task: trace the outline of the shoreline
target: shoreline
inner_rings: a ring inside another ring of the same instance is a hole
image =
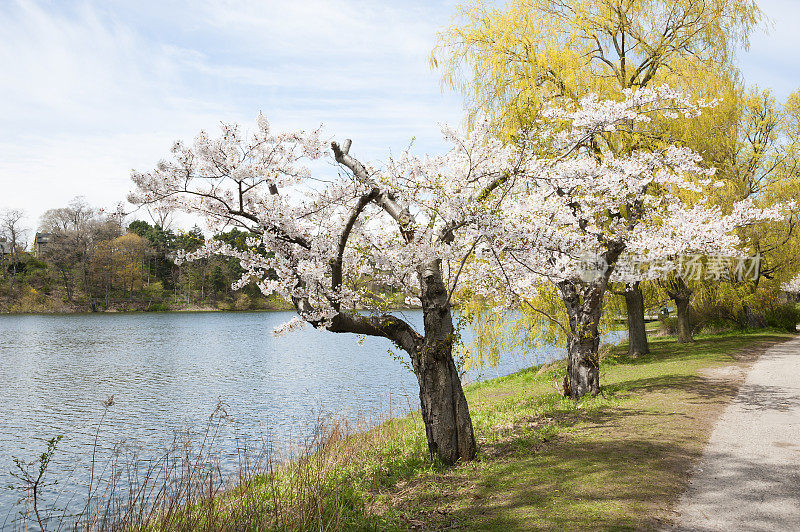
[[[700,335],[694,344],[678,344],[675,338],[651,338],[651,354],[630,358],[623,342],[603,358],[603,394],[575,402],[556,395],[552,382],[564,373],[564,361],[556,361],[465,386],[479,447],[477,460],[447,468],[429,460],[419,410],[363,430],[334,422],[318,426],[311,446],[285,462],[238,477],[233,484],[204,486],[187,505],[181,500],[167,500],[168,515],[148,520],[145,525],[154,530],[188,529],[214,522],[269,529],[288,526],[301,529],[316,522],[327,523],[326,529],[370,529],[393,530],[422,529],[661,529],[674,523],[676,506],[720,416],[738,392],[745,373],[769,346],[799,337],[795,334],[764,331]],[[211,499],[202,494],[215,487]]]
[[[60,312],[18,312],[0,311],[0,316],[79,316],[102,315],[125,315],[148,314],[179,314],[202,313],[232,313],[230,314],[242,313],[295,312],[294,308],[245,309],[247,310],[208,308],[191,308],[187,309],[155,310],[128,310],[120,311],[116,310],[98,311],[94,312],[90,311]],[[423,309],[410,307],[408,308],[389,309],[389,312],[420,311]],[[367,309],[355,309],[361,311]]]

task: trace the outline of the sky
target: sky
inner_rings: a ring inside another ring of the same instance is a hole
[[[353,138],[352,154],[367,160],[379,160],[414,143],[416,150],[430,152],[444,149],[439,124],[460,124],[464,115],[460,97],[440,88],[438,74],[427,65],[437,31],[448,25],[458,0],[406,0],[399,2],[360,0],[317,0],[283,1],[262,0],[134,1],[100,0],[70,1],[0,0],[0,208],[21,208],[28,214],[24,224],[34,230],[43,211],[65,205],[78,194],[97,207],[112,208],[128,194],[131,169],[150,170],[176,139],[190,140],[201,128],[213,132],[221,121],[250,125],[261,111],[277,129],[311,129],[323,124],[329,138]],[[800,0],[760,0],[761,7],[774,22],[769,34],[754,34],[750,51],[739,54],[740,65],[746,81],[771,89],[780,100],[800,85],[800,34],[795,26],[800,17]]]

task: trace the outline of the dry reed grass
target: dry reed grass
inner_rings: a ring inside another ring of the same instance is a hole
[[[51,508],[44,519],[45,530],[106,531],[132,531],[189,530],[212,531],[235,530],[309,530],[384,529],[386,522],[370,513],[365,495],[382,483],[389,485],[396,476],[425,462],[424,432],[415,416],[402,419],[387,419],[377,425],[367,422],[353,423],[343,419],[317,419],[310,435],[299,445],[278,449],[268,438],[246,444],[236,440],[234,474],[225,474],[221,464],[230,449],[222,450],[221,437],[230,420],[223,403],[219,403],[200,436],[181,435],[155,458],[120,446],[97,475],[93,457],[86,505],[78,514],[58,513]],[[39,528],[33,512],[28,511],[13,523],[16,530],[29,530]]]

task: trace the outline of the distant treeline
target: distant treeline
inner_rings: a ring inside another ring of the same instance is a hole
[[[12,238],[6,236],[0,259],[0,312],[158,311],[192,309],[248,310],[288,308],[287,302],[271,297],[266,297],[254,285],[235,291],[231,289],[232,283],[240,278],[243,270],[236,259],[217,256],[185,262],[175,260],[179,253],[196,251],[205,243],[206,237],[198,227],[186,231],[166,229],[159,224],[136,220],[125,226],[122,216],[104,214],[77,197],[66,207],[49,210],[42,216],[39,228],[27,249],[21,236],[26,232],[17,223]],[[244,250],[249,233],[234,228],[210,237]]]

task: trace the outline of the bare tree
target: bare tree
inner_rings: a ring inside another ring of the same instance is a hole
[[[22,227],[22,222],[26,216],[24,211],[19,209],[8,209],[0,212],[0,233],[9,241],[11,246],[10,259],[10,291],[13,296],[14,284],[17,271],[18,255],[17,250],[19,246],[25,247],[24,237],[27,232],[26,228]]]
[[[95,212],[82,197],[76,197],[65,207],[47,210],[41,217],[40,226],[40,231],[52,233],[52,240],[44,251],[43,256],[57,268],[61,275],[68,300],[72,301],[74,289],[74,281],[73,277],[75,268],[80,265],[85,277],[86,265],[88,258],[90,240],[89,235],[89,226]]]
[[[88,279],[89,269],[88,265],[95,245],[98,241],[112,240],[122,234],[121,223],[117,213],[102,216],[101,212],[89,205],[83,197],[76,197],[65,207],[48,210],[41,216],[40,230],[52,233],[52,239],[44,253],[44,257],[57,268],[61,275],[68,301],[72,301],[75,285],[76,274],[85,290],[89,285]]]
[[[147,212],[154,224],[164,230],[168,230],[172,224],[174,209],[167,205],[147,205]]]

